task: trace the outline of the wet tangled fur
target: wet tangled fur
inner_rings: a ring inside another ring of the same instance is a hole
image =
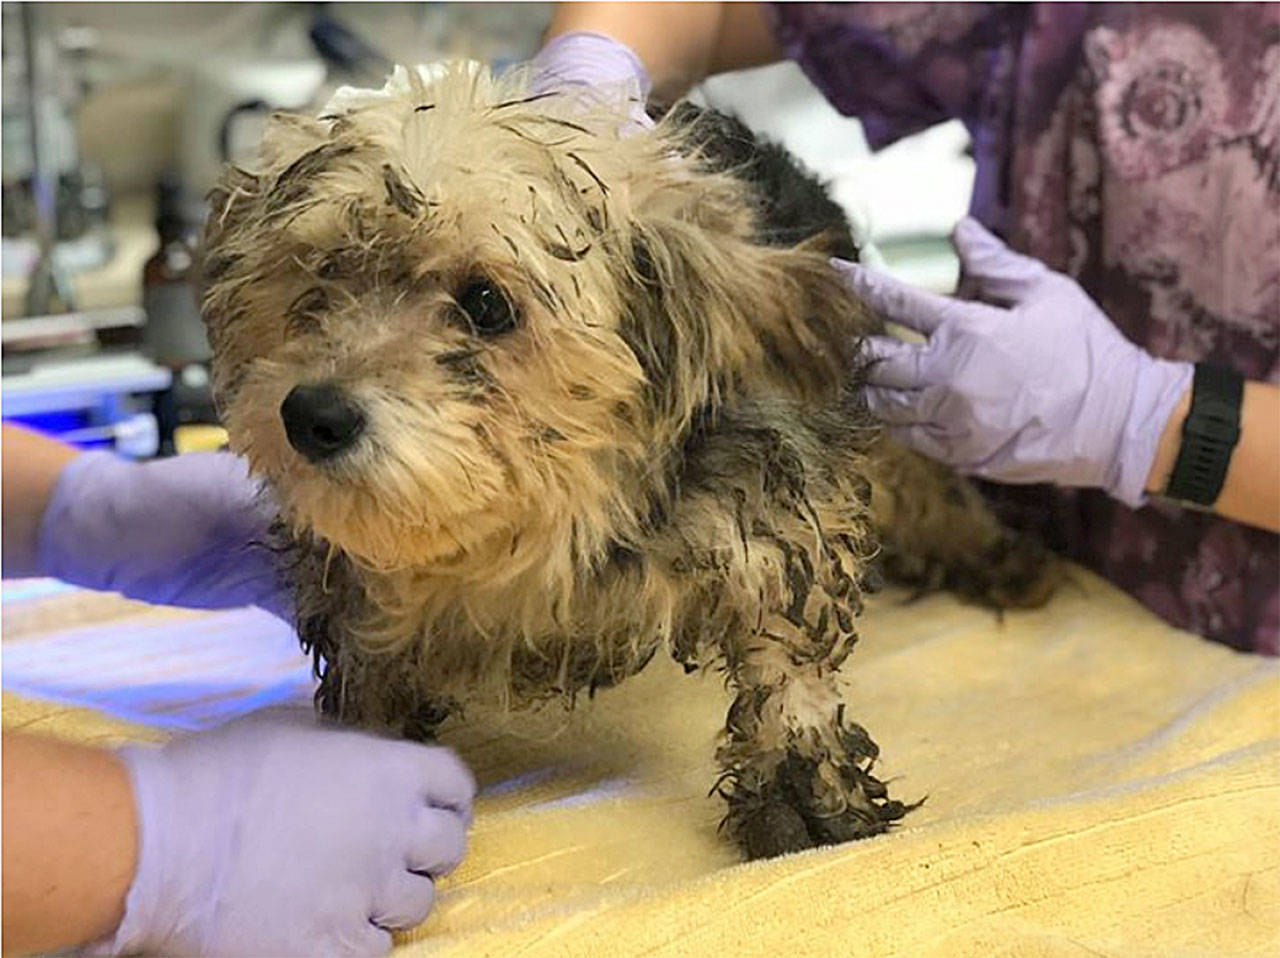
[[[667,115],[653,132],[619,136],[621,103],[586,107],[563,96],[527,96],[520,76],[497,78],[466,64],[427,76],[399,74],[397,91],[319,119],[280,115],[267,132],[258,169],[228,169],[214,198],[207,238],[205,314],[214,351],[214,390],[233,443],[276,496],[296,591],[300,637],[317,655],[320,708],[343,719],[423,738],[472,700],[519,707],[594,691],[635,673],[661,649],[690,669],[720,668],[733,697],[718,757],[729,831],[751,857],[878,833],[907,811],[871,773],[878,749],[846,714],[835,676],[856,641],[855,620],[876,566],[922,588],[947,587],[997,607],[1038,604],[1054,578],[1042,550],[1000,527],[967,482],[885,440],[860,399],[860,339],[879,324],[839,283],[827,256],[857,254],[841,212],[779,148],[759,143],[736,120],[686,107]],[[331,461],[311,464],[289,446],[278,410],[296,384],[333,383],[362,408],[369,424],[356,446]],[[482,329],[464,307],[477,283],[500,291],[513,317],[508,329]]]

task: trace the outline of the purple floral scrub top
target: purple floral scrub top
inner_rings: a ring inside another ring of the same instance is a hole
[[[971,212],[1018,249],[1076,278],[1127,337],[1161,358],[1227,363],[1252,380],[1280,382],[1280,4],[771,4],[775,32],[784,49],[842,113],[859,117],[875,148],[953,117],[969,128],[978,169]],[[1134,511],[1095,491],[1003,486],[990,491],[1008,521],[1035,529],[1056,548],[1103,574],[1173,624],[1238,648],[1280,655],[1280,537],[1158,501]]]

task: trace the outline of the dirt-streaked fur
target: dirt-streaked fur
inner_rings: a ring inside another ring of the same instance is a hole
[[[207,241],[205,313],[213,347],[215,392],[233,443],[277,496],[297,585],[299,631],[322,669],[321,707],[345,719],[424,737],[466,702],[483,699],[518,707],[616,684],[664,648],[690,668],[722,667],[734,695],[719,756],[732,834],[753,857],[879,832],[906,811],[870,772],[877,747],[845,714],[834,676],[853,646],[864,581],[883,540],[888,571],[925,587],[946,586],[999,606],[1036,603],[1048,594],[1045,553],[999,527],[964,480],[885,441],[860,400],[860,339],[879,324],[840,284],[827,255],[850,250],[847,228],[792,223],[743,171],[717,122],[677,111],[652,132],[619,136],[620,109],[525,93],[522,80],[456,64],[428,81],[411,74],[398,94],[323,120],[281,115],[267,133],[260,168],[228,171],[215,194]],[[333,383],[360,405],[370,424],[355,448],[316,466],[290,448],[278,410],[298,383]],[[479,278],[500,287],[518,315],[514,329],[488,337],[470,326],[457,300]]]

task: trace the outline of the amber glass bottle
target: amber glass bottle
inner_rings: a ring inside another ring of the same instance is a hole
[[[153,359],[159,364],[178,370],[192,363],[204,363],[210,354],[199,308],[199,277],[192,229],[184,214],[180,184],[174,179],[166,177],[157,184],[157,212],[155,224],[159,238],[159,248],[145,263],[143,271],[143,306],[146,316],[146,344]]]

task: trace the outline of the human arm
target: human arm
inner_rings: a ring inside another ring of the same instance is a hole
[[[274,556],[263,546],[273,513],[241,459],[228,453],[197,453],[147,462],[132,462],[105,452],[81,452],[47,437],[7,424],[3,428],[3,575],[48,575],[88,588],[118,592],[143,601],[202,608],[259,605],[281,616],[289,615],[289,601]]]
[[[78,454],[76,449],[33,432],[5,424],[2,433],[3,472],[0,481],[0,500],[3,574],[6,578],[39,575],[37,548],[40,525],[62,469]]]
[[[766,22],[763,5],[755,3],[665,3],[586,2],[557,4],[544,38],[549,45],[559,37],[576,33],[599,34],[633,51],[651,81],[654,95],[662,102],[673,102],[708,75],[776,62],[782,55]]]
[[[977,285],[980,303],[933,295],[851,263],[840,265],[854,291],[885,318],[926,334],[926,342],[914,345],[879,336],[871,341],[868,401],[899,439],[921,452],[971,474],[1006,482],[1054,482],[1064,486],[1098,487],[1132,507],[1142,505],[1148,492],[1162,491],[1179,444],[1193,372],[1192,365],[1155,359],[1124,338],[1076,283],[1036,261],[1010,251],[973,220],[958,225],[954,239],[966,276]],[[1246,390],[1242,435],[1215,510],[1226,517],[1272,530],[1280,526],[1280,463],[1274,439],[1280,430],[1276,388],[1252,382]]]
[[[456,867],[463,855],[475,784],[465,766],[447,750],[323,725],[308,713],[257,715],[202,734],[178,738],[162,748],[135,745],[114,753],[18,736],[4,736],[4,951],[50,950],[93,942],[96,953],[219,954],[384,954],[391,945],[390,930],[413,927],[424,920],[434,901],[434,881]]]
[[[3,737],[2,827],[3,867],[3,952],[8,954],[56,950],[107,936],[119,923],[136,864],[137,828],[133,796],[125,767],[112,752],[39,737],[6,733]]]
[[[1240,438],[1232,454],[1222,488],[1214,507],[1216,513],[1239,522],[1271,531],[1280,532],[1280,387],[1256,381],[1245,382],[1240,417]],[[1163,430],[1145,487],[1147,493],[1158,495],[1166,489],[1181,445],[1182,429],[1190,408],[1191,392],[1184,392]]]

